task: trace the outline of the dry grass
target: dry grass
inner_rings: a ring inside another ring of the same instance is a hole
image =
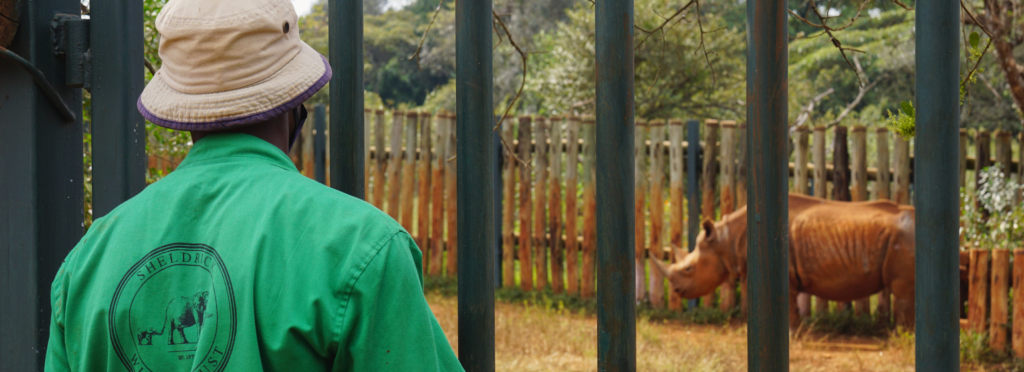
[[[498,371],[596,371],[596,317],[572,312],[560,308],[497,302],[495,307],[496,363]],[[674,321],[663,322],[642,319],[637,321],[637,371],[746,371],[746,327],[741,324],[722,326],[687,325]],[[791,371],[913,371],[913,338],[902,336],[879,338],[857,337],[818,337],[806,335],[791,343]],[[455,297],[428,292],[427,299],[453,347],[458,351],[457,326],[457,302]]]

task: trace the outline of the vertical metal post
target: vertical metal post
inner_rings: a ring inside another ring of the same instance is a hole
[[[65,122],[28,73],[7,60],[0,58],[0,116],[4,133],[0,137],[0,201],[0,264],[0,364],[0,371],[38,371],[43,369],[50,324],[50,285],[66,254],[83,235],[83,210],[82,133],[81,121]],[[81,112],[81,89],[65,87],[65,62],[54,55],[51,26],[54,13],[78,14],[80,7],[78,0],[36,0],[21,2],[18,32],[9,49],[29,61],[38,68],[76,115]]]
[[[314,172],[315,180],[322,184],[326,184],[326,170],[325,166],[326,156],[326,107],[321,103],[314,106],[314,128],[315,132],[314,139]]]
[[[633,0],[604,0],[597,2],[595,13],[597,78],[596,85],[596,146],[602,150],[597,152],[596,178],[597,230],[598,371],[634,371],[636,367],[635,299],[634,274],[635,266],[634,253],[634,164],[633,160],[634,120]]]
[[[787,75],[787,3],[782,0],[752,0],[747,2],[748,46],[747,94],[748,110],[748,154],[759,154],[751,157],[748,196],[748,290],[750,304],[748,326],[748,367],[750,371],[787,371],[789,358],[788,310],[790,297],[788,281],[788,228]]]
[[[97,1],[91,4],[90,41],[93,68],[90,92],[92,96],[93,172],[93,214],[95,218],[104,216],[120,204],[143,190],[145,184],[147,162],[145,122],[135,105],[144,87],[143,16],[143,3],[138,1]]]
[[[916,219],[915,229],[916,263],[916,369],[923,371],[953,371],[959,369],[958,286],[958,230],[959,206],[958,163],[949,159],[949,154],[959,154],[959,33],[960,10],[957,0],[937,0],[918,3],[916,23],[916,74],[917,109],[914,153],[916,161],[914,172]]]
[[[688,215],[687,219],[688,223],[687,237],[688,243],[688,251],[691,252],[696,248],[696,237],[699,232],[700,226],[701,199],[700,186],[700,171],[702,163],[700,159],[700,122],[697,120],[687,120],[687,144],[686,167],[688,208]]]
[[[493,156],[495,152],[492,97],[493,91],[492,64],[492,0],[463,0],[456,2],[456,131],[458,138],[456,143],[458,264],[458,329],[460,344],[460,362],[467,371],[494,371],[495,343],[494,320],[494,245],[496,241],[494,197],[495,191]]]
[[[328,0],[329,24],[329,57],[333,72],[330,84],[330,104],[332,109],[330,129],[331,187],[358,198],[365,200],[364,168],[365,164],[363,113],[364,108],[363,83],[363,31],[362,0]],[[377,149],[379,155],[383,150]]]
[[[702,161],[700,158],[701,147],[700,142],[700,122],[697,120],[687,120],[687,143],[686,166],[687,187],[686,185],[688,211],[687,218],[688,229],[687,230],[688,251],[691,252],[696,248],[696,237],[699,232],[700,226],[701,199],[700,186],[700,174]],[[692,299],[688,301],[688,309],[695,309],[698,303],[697,299]]]

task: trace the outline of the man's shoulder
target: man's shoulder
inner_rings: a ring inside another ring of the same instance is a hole
[[[288,193],[287,198],[293,200],[294,204],[289,207],[311,226],[310,230],[319,230],[318,237],[331,240],[339,235],[346,238],[360,236],[365,240],[376,240],[380,238],[388,238],[405,231],[400,224],[384,212],[363,200],[329,187],[299,174],[291,174],[293,188],[284,192]]]

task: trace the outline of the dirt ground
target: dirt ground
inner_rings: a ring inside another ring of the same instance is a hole
[[[554,306],[546,307],[498,302],[495,307],[496,363],[498,371],[596,371],[596,317],[572,313]],[[686,325],[675,322],[664,323],[639,320],[637,324],[637,371],[746,371],[746,325],[710,326]],[[791,342],[790,371],[914,371],[913,338],[896,335],[885,338],[845,337],[827,337],[804,335]],[[457,299],[429,293],[427,299],[453,347],[458,350],[457,325]]]

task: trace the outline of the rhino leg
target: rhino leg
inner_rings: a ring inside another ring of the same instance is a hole
[[[906,279],[900,278],[892,282],[892,293],[895,298],[895,316],[897,325],[909,329],[913,329],[914,325],[915,299],[914,284],[913,279]]]
[[[645,270],[643,256],[635,258],[635,288],[636,300],[638,303],[644,300],[647,296],[646,292],[645,281]]]
[[[791,333],[798,329],[800,325],[801,321],[798,306],[797,307],[799,293],[796,288],[790,287],[789,294],[789,311],[790,329]]]
[[[798,296],[797,302],[799,310],[800,317],[806,317],[810,316],[811,300],[810,295],[806,293],[800,292]]]

